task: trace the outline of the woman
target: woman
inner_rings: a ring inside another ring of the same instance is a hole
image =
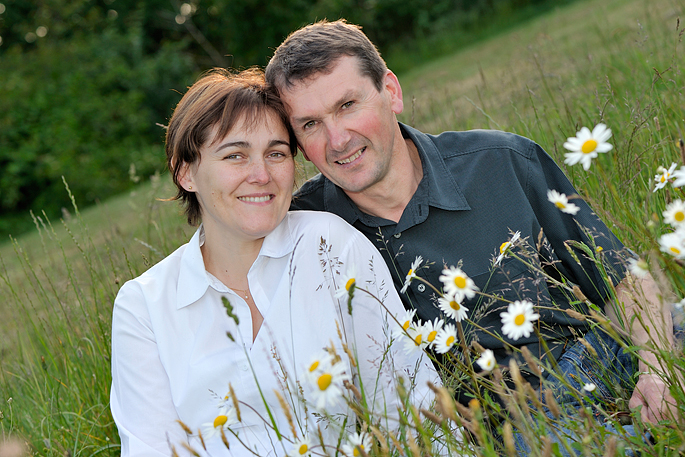
[[[320,449],[319,432],[325,443],[335,445],[342,434],[341,428],[317,421],[327,415],[334,424],[350,412],[339,398],[343,392],[342,383],[346,378],[365,391],[369,406],[377,412],[396,410],[395,380],[397,371],[413,372],[417,365],[415,400],[427,401],[426,380],[437,378],[430,362],[393,347],[385,354],[385,344],[396,323],[387,315],[405,313],[384,262],[372,244],[338,217],[326,213],[288,212],[294,183],[296,144],[281,102],[265,88],[262,72],[253,69],[236,75],[214,70],[194,84],[178,104],[167,130],[166,150],[169,168],[190,224],[202,223],[190,241],[144,274],[124,284],[114,302],[111,409],[122,439],[122,455],[169,455],[172,447],[180,454],[186,446],[210,455],[281,455]],[[348,312],[348,290],[353,283],[382,299],[383,305],[362,290],[357,290]],[[356,268],[360,275],[344,275]],[[329,355],[321,350],[332,345]]]

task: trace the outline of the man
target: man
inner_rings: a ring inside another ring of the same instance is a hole
[[[285,103],[302,152],[322,172],[297,191],[292,208],[333,211],[367,236],[380,250],[393,273],[396,288],[401,289],[416,255],[426,260],[418,274],[437,286],[444,266],[460,265],[483,293],[463,303],[469,310],[469,318],[481,327],[465,326],[466,335],[494,351],[498,362],[506,365],[523,345],[545,363],[554,363],[565,350],[572,348],[576,338],[588,333],[588,323],[570,317],[566,309],[588,310],[584,302],[555,284],[563,278],[578,286],[585,297],[602,308],[610,301],[615,284],[617,301],[626,305],[621,317],[633,324],[629,331],[636,346],[650,343],[648,332],[632,315],[642,313],[656,344],[666,349],[672,342],[672,332],[653,327],[672,329],[670,313],[662,312],[653,279],[640,280],[626,274],[623,246],[582,199],[577,202],[581,210],[574,216],[562,212],[546,198],[549,189],[573,196],[575,189],[554,162],[537,144],[520,136],[493,131],[447,132],[437,136],[427,135],[397,121],[396,116],[403,111],[402,86],[359,27],[340,21],[322,21],[294,32],[277,49],[266,70],[267,81],[275,87]],[[659,365],[652,351],[642,351],[637,385],[629,406],[642,406],[642,418],[654,422],[669,417],[675,407],[665,382],[651,370]],[[530,299],[540,315],[539,333],[544,345],[536,333],[514,340],[502,336],[500,314],[510,301]],[[423,322],[441,317],[433,291],[415,280],[402,296],[407,308],[415,308]],[[507,254],[493,267],[500,246],[516,233],[537,251],[528,257],[529,265]],[[613,284],[608,284],[591,256],[601,259]],[[589,255],[572,242],[583,242],[596,252]],[[611,305],[604,308],[611,320],[620,321]],[[529,372],[525,378],[535,386],[537,377]],[[636,290],[644,294],[645,300],[633,301]]]

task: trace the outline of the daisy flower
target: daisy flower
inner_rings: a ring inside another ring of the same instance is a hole
[[[494,265],[498,265],[507,255],[510,249],[513,245],[520,237],[520,230],[514,233],[511,239],[501,244],[499,250],[500,254],[495,261]]]
[[[493,370],[496,365],[496,360],[493,351],[489,349],[485,349],[481,356],[475,361],[483,371],[489,372]]]
[[[352,264],[348,269],[346,273],[342,275],[342,285],[336,290],[335,295],[336,298],[340,298],[354,292],[353,291],[356,284],[356,269]]]
[[[659,240],[660,248],[663,252],[667,253],[679,259],[685,259],[685,229],[681,229],[674,232],[662,235]]]
[[[371,450],[372,445],[370,436],[366,433],[355,433],[348,436],[347,443],[343,445],[341,450],[346,456],[351,457],[358,457],[363,456],[359,449],[363,450],[367,455]]]
[[[413,309],[407,311],[401,316],[397,316],[397,320],[401,328],[397,329],[393,332],[396,337],[399,338],[406,336],[406,332],[409,328],[417,325],[413,320],[417,310]]]
[[[418,326],[413,326],[408,329],[404,339],[405,343],[405,353],[410,354],[417,350],[423,349],[427,347],[429,343],[428,340],[428,330],[426,325],[416,325]]]
[[[448,324],[443,327],[437,335],[434,346],[436,352],[442,354],[448,352],[457,341],[457,332],[456,325]]]
[[[426,340],[429,346],[434,345],[436,338],[438,334],[442,329],[445,323],[443,319],[436,318],[433,322],[428,321],[424,325],[426,333]]]
[[[349,379],[349,375],[345,373],[346,367],[344,363],[340,361],[329,365],[320,370],[317,366],[314,371],[309,373],[308,377],[314,403],[317,409],[322,410],[329,406],[333,406],[339,402],[343,394],[343,382]]]
[[[312,455],[310,450],[311,446],[311,443],[309,439],[305,437],[301,438],[303,439],[298,439],[294,440],[292,450],[288,453],[288,457],[307,457]]]
[[[521,301],[516,301],[509,304],[507,311],[500,313],[502,325],[502,332],[509,338],[515,341],[519,339],[521,336],[528,337],[533,330],[533,322],[539,318],[540,316],[534,312],[532,302],[525,300]]]
[[[644,278],[649,272],[647,263],[641,259],[630,258],[628,262],[628,266],[629,270],[633,276],[640,278]]]
[[[654,192],[664,187],[668,184],[669,180],[672,179],[672,176],[677,165],[676,163],[672,163],[669,169],[667,170],[663,167],[660,166],[656,171],[660,174],[655,175],[655,179],[656,183],[655,187],[653,191]]]
[[[221,436],[221,429],[225,433],[229,428],[232,425],[237,423],[237,416],[233,407],[223,407],[219,412],[212,422],[203,423],[201,426],[204,439],[211,439],[218,436]]]
[[[563,212],[568,214],[575,215],[580,209],[577,205],[568,202],[567,196],[565,194],[557,192],[556,190],[548,190],[547,195],[548,200],[551,202],[559,209]]]
[[[678,170],[672,173],[672,178],[675,180],[671,183],[673,187],[680,187],[685,185],[685,166],[680,166],[682,167]]]
[[[444,285],[446,293],[453,296],[457,302],[461,302],[465,298],[472,298],[479,289],[471,279],[459,268],[452,266],[443,270],[439,279]]]
[[[412,279],[416,277],[416,272],[420,266],[423,260],[421,255],[417,256],[412,264],[410,269],[406,276],[405,281],[400,293],[405,293],[410,284]]]
[[[594,391],[595,390],[597,386],[593,383],[590,382],[585,384],[582,389],[586,392],[590,393]]]
[[[674,201],[668,205],[663,213],[664,218],[664,222],[665,222],[675,227],[685,226],[685,204],[679,199]]]
[[[580,162],[586,171],[590,168],[592,159],[597,157],[599,153],[606,153],[614,147],[606,141],[612,136],[611,131],[604,124],[600,123],[595,126],[591,133],[587,127],[582,127],[575,137],[569,137],[563,146],[571,152],[565,154],[565,163],[569,165],[574,165]]]
[[[448,317],[453,319],[458,322],[462,320],[467,317],[468,308],[460,304],[456,297],[451,294],[447,294],[442,297],[438,297],[438,306],[441,311]]]
[[[328,371],[333,364],[333,358],[330,354],[325,351],[322,351],[312,357],[311,361],[307,367],[306,375],[307,375],[311,382],[315,382],[319,375]]]

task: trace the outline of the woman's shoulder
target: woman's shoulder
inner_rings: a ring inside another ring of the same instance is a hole
[[[140,275],[125,282],[118,292],[118,299],[132,294],[141,295],[153,295],[157,292],[168,288],[172,282],[176,283],[180,274],[181,264],[181,260],[188,246],[188,242],[178,248],[173,252]]]
[[[320,211],[299,210],[288,212],[287,216],[289,227],[294,238],[299,239],[302,235],[309,236],[323,236],[325,235],[333,237],[351,237],[355,238],[361,234],[353,227],[337,215],[328,212]]]

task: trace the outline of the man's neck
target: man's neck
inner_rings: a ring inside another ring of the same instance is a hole
[[[411,140],[402,138],[401,149],[397,155],[397,160],[384,180],[364,191],[357,193],[345,192],[361,211],[372,216],[380,217],[398,223],[406,207],[416,191],[423,176],[423,171],[420,157],[417,148]]]

